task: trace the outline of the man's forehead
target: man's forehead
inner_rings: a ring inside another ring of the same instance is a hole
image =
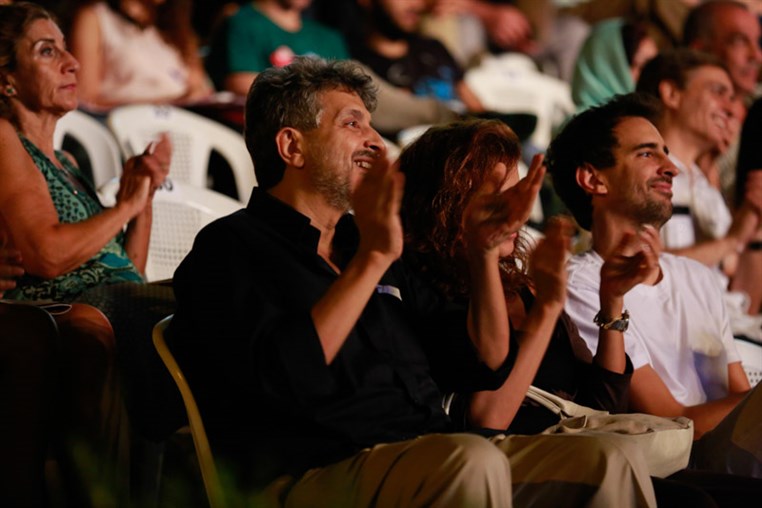
[[[659,146],[663,146],[664,142],[660,133],[654,124],[646,118],[642,117],[625,117],[619,121],[614,130],[614,132],[619,148],[625,151],[629,150],[635,147],[652,144]]]
[[[326,114],[332,117],[344,114],[352,114],[361,117],[369,117],[370,115],[363,101],[357,93],[351,91],[340,89],[325,90],[319,93],[318,98],[321,114]]]
[[[732,87],[732,80],[727,70],[722,67],[715,65],[703,65],[690,70],[686,74],[686,86],[689,86],[700,81],[715,81],[723,84]]]
[[[718,11],[713,24],[712,34],[718,39],[716,42],[722,42],[729,37],[734,35],[751,33],[759,35],[760,29],[759,21],[753,13],[743,7],[730,5],[723,8]]]

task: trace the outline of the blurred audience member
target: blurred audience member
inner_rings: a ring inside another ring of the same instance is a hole
[[[240,95],[246,95],[257,74],[270,66],[282,67],[292,62],[295,56],[313,55],[325,58],[345,59],[350,56],[341,34],[313,20],[304,18],[302,14],[312,0],[255,0],[249,4],[244,5],[222,22],[212,40],[207,65],[210,75],[218,88],[228,90]]]
[[[577,16],[560,13],[554,4],[548,0],[533,1],[519,0],[434,0],[434,12],[439,15],[459,15],[468,14],[478,18],[486,34],[488,49],[494,53],[500,53],[509,51],[525,53],[533,58],[544,72],[567,82],[571,80],[575,58],[588,32],[588,25]]]
[[[436,98],[451,105],[455,110],[478,112],[485,110],[479,100],[463,81],[463,70],[441,42],[435,39],[419,35],[421,17],[427,9],[426,0],[358,0],[364,10],[364,35],[362,39],[351,44],[352,56],[364,64],[392,85],[408,90],[416,95]]]
[[[303,12],[311,4],[310,0],[259,0],[239,8],[237,13],[225,19],[212,39],[211,52],[207,60],[210,74],[219,87],[241,95],[246,95],[258,72],[272,66],[279,67],[289,64],[296,55],[311,55],[325,58],[346,59],[350,55],[341,34],[303,16]],[[420,98],[403,89],[391,85],[369,71],[379,88],[378,108],[374,117],[374,126],[386,135],[392,136],[404,128],[422,124],[430,124],[454,119],[456,115],[445,103],[432,98]]]
[[[643,20],[647,27],[649,35],[654,39],[661,50],[679,46],[681,41],[684,21],[691,8],[700,3],[701,0],[588,0],[586,1],[567,2],[568,6],[561,8],[561,12],[572,14],[580,17],[591,24],[614,17],[620,17]]]
[[[661,227],[661,237],[665,249],[676,254],[690,257],[712,268],[720,268],[726,277],[734,277],[739,252],[744,249],[759,224],[762,213],[762,179],[755,177],[748,193],[733,215],[718,189],[712,186],[697,164],[701,155],[725,145],[729,124],[733,117],[733,85],[729,76],[719,61],[711,55],[684,48],[660,54],[644,67],[637,89],[659,99],[663,108],[656,124],[670,150],[669,157],[680,172],[672,179],[673,216]],[[730,295],[723,291],[728,308],[732,330],[736,334],[748,335],[762,340],[761,319],[753,319],[746,314],[747,302],[737,301],[741,295]],[[728,279],[721,276],[721,287],[727,287]]]
[[[633,92],[643,65],[659,52],[653,39],[648,36],[644,25],[621,18],[614,18],[602,21],[594,25],[578,56],[572,82],[572,97],[579,110],[604,103],[615,95]]]
[[[736,179],[736,205],[739,197],[743,197],[747,191],[747,181],[757,179],[762,169],[762,150],[758,147],[762,136],[762,98],[756,100],[750,107],[742,128],[740,140]],[[759,314],[762,310],[762,236],[758,232],[741,255],[738,262],[737,275],[731,282],[730,288],[735,291],[741,291],[747,294],[750,300],[748,313],[753,314]]]
[[[756,15],[742,2],[730,0],[713,0],[701,4],[690,12],[685,22],[683,36],[683,44],[692,48],[716,55],[726,66],[738,94],[745,100],[754,93],[758,83],[759,73],[762,62],[762,51],[760,47],[760,23]]]
[[[686,19],[684,34],[684,43],[691,47],[716,55],[726,67],[734,84],[737,96],[733,104],[737,131],[744,120],[746,109],[758,94],[757,87],[762,58],[760,47],[761,32],[758,11],[754,12],[748,8],[747,3],[727,0],[712,0],[695,8]],[[745,174],[740,177],[740,183],[736,183],[739,149],[739,137],[735,135],[728,140],[728,149],[719,159],[710,155],[698,164],[713,180],[731,204],[742,201],[747,192]],[[737,276],[731,283],[731,288],[749,293],[752,302],[748,312],[757,314],[762,296],[762,263],[758,263],[759,254],[747,249],[740,256]],[[757,245],[762,239],[762,229],[755,233],[752,245]]]
[[[69,36],[72,54],[80,61],[79,95],[84,108],[99,111],[125,104],[142,102],[161,103],[185,103],[197,101],[211,95],[212,89],[206,77],[198,51],[198,43],[190,23],[190,9],[188,0],[108,0],[104,1],[87,1],[76,11]]]
[[[735,132],[728,139],[727,148],[718,159],[718,153],[708,153],[698,164],[716,186],[720,188],[730,202],[734,201],[735,179],[738,149],[738,134],[748,106],[753,98],[762,61],[762,52],[760,48],[760,25],[758,17],[748,9],[744,3],[730,0],[713,0],[702,4],[691,11],[685,22],[683,42],[686,46],[715,55],[726,67],[734,84],[736,95],[733,105],[734,111],[733,127]]]

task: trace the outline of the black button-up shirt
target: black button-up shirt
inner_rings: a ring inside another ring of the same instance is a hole
[[[441,408],[441,389],[497,388],[506,376],[505,368],[495,373],[479,361],[466,332],[466,320],[462,308],[448,313],[448,307],[424,288],[397,262],[388,270],[333,362],[328,366],[309,311],[339,276],[317,253],[319,231],[310,225],[309,219],[261,190],[256,189],[247,208],[211,224],[200,232],[191,251],[173,277],[178,308],[169,330],[170,344],[195,394],[216,456],[230,459],[247,478],[261,484],[283,473],[299,474],[309,468],[335,462],[373,444],[408,439],[425,433],[450,431],[450,421]],[[337,226],[334,245],[342,269],[357,249],[359,237],[352,216],[346,215]]]

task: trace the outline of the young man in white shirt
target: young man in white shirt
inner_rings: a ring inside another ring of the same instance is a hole
[[[652,122],[658,117],[659,105],[645,97],[630,93],[582,113],[570,121],[551,144],[546,161],[558,193],[582,227],[592,232],[592,250],[574,257],[569,264],[567,312],[571,315],[591,350],[596,350],[600,327],[624,330],[626,348],[635,369],[631,382],[630,405],[633,411],[669,416],[685,416],[694,420],[697,440],[692,455],[693,467],[762,477],[762,434],[758,415],[762,407],[762,392],[758,389],[749,394],[749,384],[735,350],[720,287],[710,269],[690,259],[662,253],[648,280],[621,297],[621,307],[600,309],[597,303],[601,268],[618,245],[638,239],[643,247],[631,255],[645,257],[643,250],[654,249],[653,237],[672,214],[672,180],[678,173],[662,137]]]

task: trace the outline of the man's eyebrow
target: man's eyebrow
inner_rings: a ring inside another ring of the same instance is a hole
[[[641,143],[636,145],[632,147],[629,151],[632,152],[644,149],[654,149],[658,150],[659,148],[659,144],[655,142],[648,142],[644,143]]]
[[[364,116],[361,110],[355,108],[351,108],[351,109],[345,111],[344,114],[348,114],[361,120]]]

